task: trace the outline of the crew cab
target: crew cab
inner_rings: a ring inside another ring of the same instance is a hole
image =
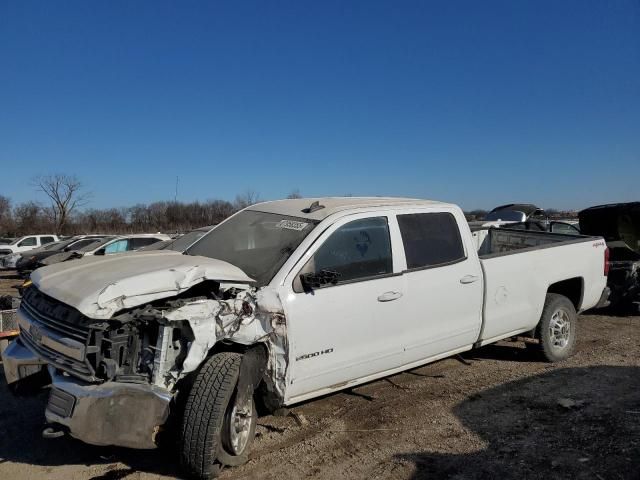
[[[16,253],[21,253],[29,251],[53,242],[57,242],[59,240],[57,235],[28,235],[16,239],[11,242],[12,243],[0,245],[0,257]]]
[[[493,228],[471,231],[459,206],[424,200],[389,198],[323,198],[282,200],[252,205],[222,222],[184,252],[152,251],[80,259],[70,266],[53,265],[34,271],[18,312],[20,335],[3,354],[7,383],[15,382],[46,365],[52,380],[45,437],[67,434],[91,444],[153,449],[168,425],[178,424],[180,459],[188,475],[210,479],[225,465],[237,465],[247,460],[257,422],[256,400],[271,409],[288,406],[412,368],[509,337],[524,336],[544,360],[559,361],[569,358],[576,346],[576,313],[606,301],[606,247],[602,238]]]

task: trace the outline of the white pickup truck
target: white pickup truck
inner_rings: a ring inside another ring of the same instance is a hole
[[[275,201],[249,206],[214,228],[185,252],[153,251],[83,259],[72,264],[44,267],[32,274],[33,285],[26,289],[18,314],[21,334],[3,354],[6,379],[11,384],[47,364],[52,380],[45,435],[52,438],[67,433],[90,444],[153,449],[168,425],[177,425],[181,461],[188,474],[200,478],[214,477],[222,465],[237,465],[247,460],[258,418],[254,400],[274,409],[344,389],[512,336],[531,336],[533,346],[549,361],[565,360],[575,349],[577,313],[606,300],[607,249],[602,238],[485,228],[471,233],[461,209],[455,205],[421,200],[384,198],[324,198]]]
[[[0,244],[0,257],[7,255],[26,252],[53,242],[56,242],[60,239],[55,235],[28,235],[16,239],[8,244]]]

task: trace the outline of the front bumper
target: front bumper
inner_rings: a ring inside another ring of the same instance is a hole
[[[49,372],[52,379],[52,391],[45,413],[46,420],[51,424],[62,426],[73,437],[90,444],[103,446],[110,445],[146,449],[156,448],[156,436],[163,424],[167,421],[172,397],[171,393],[153,385],[116,382],[108,382],[100,384],[88,384],[60,372],[49,366]]]
[[[39,373],[42,369],[46,362],[41,359],[24,346],[18,338],[10,343],[8,347],[2,352],[2,358],[4,371],[7,384],[11,384],[30,376]]]

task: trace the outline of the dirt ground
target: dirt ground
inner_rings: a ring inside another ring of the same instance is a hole
[[[507,342],[470,352],[459,358],[452,358],[295,407],[292,412],[302,413],[308,422],[297,422],[293,417],[261,417],[249,464],[222,472],[221,479],[347,479],[492,479],[499,478],[538,479],[640,479],[640,317],[585,315],[580,317],[579,352],[569,361],[555,365],[541,363],[519,342]],[[177,478],[179,474],[175,455],[169,450],[144,451],[91,447],[69,438],[46,440],[41,438],[46,389],[31,397],[16,397],[10,394],[0,373],[0,479],[95,480]],[[0,280],[0,285],[11,283],[11,279]]]

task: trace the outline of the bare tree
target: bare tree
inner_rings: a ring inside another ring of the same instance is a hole
[[[9,233],[13,232],[15,226],[13,218],[10,198],[0,195],[0,235]]]
[[[33,201],[29,201],[16,206],[13,213],[16,225],[16,233],[19,235],[23,235],[35,233],[43,233],[51,227],[51,224],[43,213],[42,207]]]
[[[60,174],[51,174],[36,177],[33,181],[35,187],[49,197],[51,204],[49,211],[53,221],[56,234],[61,234],[66,224],[71,213],[77,208],[86,205],[90,194],[83,192],[83,185],[76,176]]]
[[[297,189],[292,190],[287,196],[287,199],[299,199],[303,198],[302,194],[301,194],[299,189],[295,188]]]
[[[235,200],[234,205],[237,209],[245,208],[256,203],[260,202],[259,193],[251,189],[248,189],[242,194],[237,195]]]

